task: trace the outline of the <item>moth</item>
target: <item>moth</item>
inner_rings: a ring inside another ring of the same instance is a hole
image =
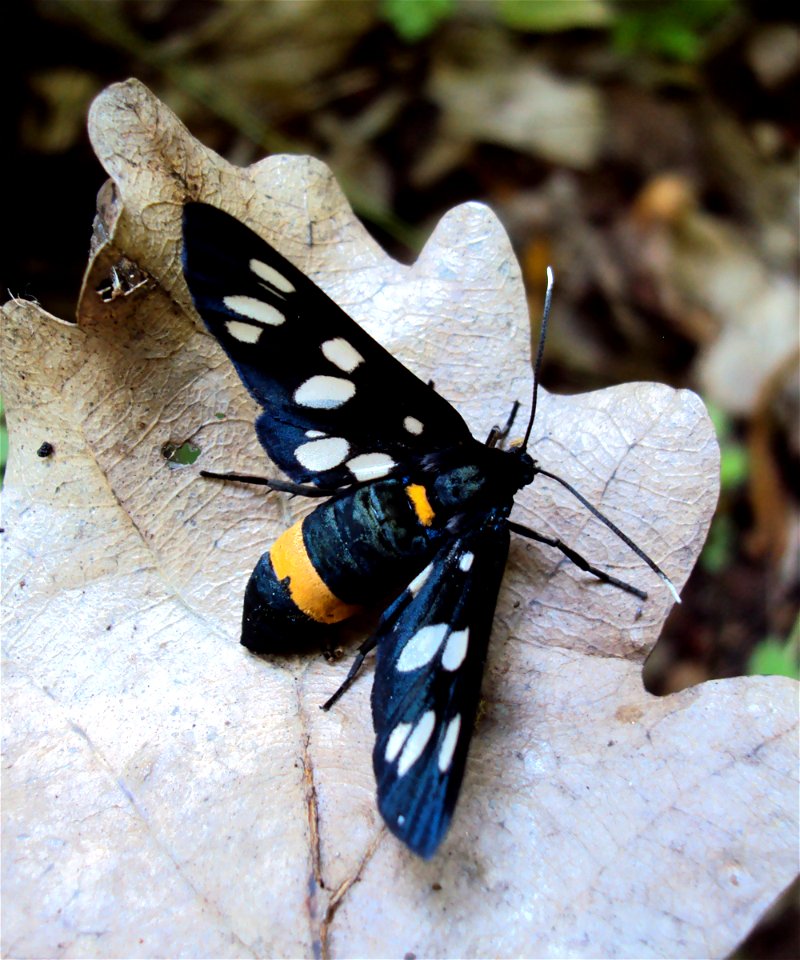
[[[373,759],[379,809],[391,832],[422,858],[432,857],[448,829],[459,793],[475,719],[491,626],[512,532],[556,548],[593,577],[645,600],[647,594],[590,564],[566,544],[509,520],[515,494],[541,473],[563,485],[637,553],[678,595],[661,569],[565,481],[541,467],[526,450],[534,421],[545,326],[538,346],[530,417],[522,443],[503,448],[518,406],[515,402],[505,427],[492,427],[485,442],[476,441],[458,411],[376,342],[302,272],[241,222],[209,204],[190,202],[183,211],[183,271],[194,305],[262,410],[254,425],[261,445],[290,480],[201,471],[207,477],[263,484],[274,490],[325,501],[281,535],[257,563],[245,591],[241,641],[251,651],[266,654],[300,650],[327,642],[335,625],[365,608],[389,601],[372,636],[359,649],[346,679],[324,706],[328,710],[353,681],[367,653],[377,650],[371,702],[375,736]],[[551,274],[543,317],[548,317],[552,290]]]

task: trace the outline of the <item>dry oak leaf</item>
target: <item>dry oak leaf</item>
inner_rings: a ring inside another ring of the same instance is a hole
[[[272,157],[242,171],[194,142],[173,114],[136,81],[104,91],[93,107],[89,126],[96,151],[114,182],[101,196],[98,242],[88,269],[76,327],[19,300],[4,306],[4,374],[13,444],[5,498],[4,585],[3,955],[17,957],[252,956],[721,956],[731,950],[796,873],[796,684],[777,678],[742,678],[705,684],[662,699],[644,691],[640,671],[672,602],[656,577],[569,496],[541,477],[519,495],[515,515],[651,592],[645,603],[589,579],[553,552],[516,540],[499,601],[483,689],[484,703],[454,824],[430,863],[410,855],[383,827],[374,801],[368,671],[330,715],[318,709],[348,668],[315,655],[275,660],[250,656],[237,643],[243,586],[257,557],[304,506],[277,495],[202,480],[198,467],[271,471],[253,433],[254,404],[190,307],[179,263],[180,206],[187,197],[215,203],[241,217],[292,259],[397,356],[454,402],[480,437],[529,391],[528,316],[518,267],[498,220],[483,206],[468,203],[444,217],[412,268],[391,262],[357,222],[326,167],[308,158]],[[536,458],[578,486],[683,585],[701,547],[716,498],[717,448],[697,397],[650,384],[636,384],[574,398],[543,397],[532,440]],[[195,466],[175,467],[164,458],[164,446],[188,440],[202,451]],[[97,294],[113,270],[124,280],[108,303]],[[51,457],[36,456],[43,440],[53,444]]]

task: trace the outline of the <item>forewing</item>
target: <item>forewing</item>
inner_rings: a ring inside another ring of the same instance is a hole
[[[387,475],[399,464],[412,464],[431,452],[471,438],[467,426],[452,406],[396,360],[338,307],[317,285],[239,220],[209,205],[189,202],[183,209],[184,275],[195,305],[208,328],[227,353],[248,390],[264,409],[256,423],[257,436],[273,461],[294,480],[334,488]]]
[[[441,550],[430,564],[384,614],[377,631],[377,661],[372,697],[372,708],[376,737],[373,759],[380,810],[390,830],[417,854],[427,858],[435,852],[448,827],[458,797],[478,704],[482,674],[497,596],[508,552],[509,535],[504,519],[490,516],[474,529]]]

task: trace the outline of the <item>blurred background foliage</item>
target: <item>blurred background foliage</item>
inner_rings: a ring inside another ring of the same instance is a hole
[[[312,153],[329,164],[367,227],[397,258],[412,260],[441,214],[459,201],[480,200],[493,206],[513,239],[536,316],[541,300],[545,264],[554,263],[559,284],[543,380],[548,389],[573,392],[641,378],[698,390],[711,409],[722,449],[722,496],[705,552],[645,669],[647,688],[661,695],[705,680],[750,672],[798,675],[800,388],[798,313],[798,142],[800,138],[800,28],[787,3],[762,0],[266,0],[258,2],[167,0],[32,0],[6,7],[6,103],[12,108],[12,170],[5,208],[14,239],[7,252],[4,285],[12,295],[38,299],[49,312],[71,320],[88,250],[95,196],[105,177],[86,139],[85,114],[94,95],[110,82],[136,75],[179,115],[195,136],[233,162],[246,165],[272,152]],[[797,902],[790,904],[743,946],[741,956],[797,957]],[[0,431],[2,463],[8,438]]]

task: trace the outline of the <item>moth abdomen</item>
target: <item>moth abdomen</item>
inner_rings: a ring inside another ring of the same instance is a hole
[[[245,592],[242,623],[241,643],[254,653],[270,653],[275,654],[300,652],[323,644],[333,622],[318,619],[302,609],[292,585],[307,584],[296,569],[292,575],[279,576],[272,562],[272,550],[262,555],[252,573]]]
[[[330,499],[286,531],[260,559],[248,583],[244,605],[242,643],[254,652],[286,652],[324,641],[329,628],[385,597],[388,592],[397,593],[428,561],[436,549],[441,531],[433,526],[433,512],[423,486],[389,478]]]

